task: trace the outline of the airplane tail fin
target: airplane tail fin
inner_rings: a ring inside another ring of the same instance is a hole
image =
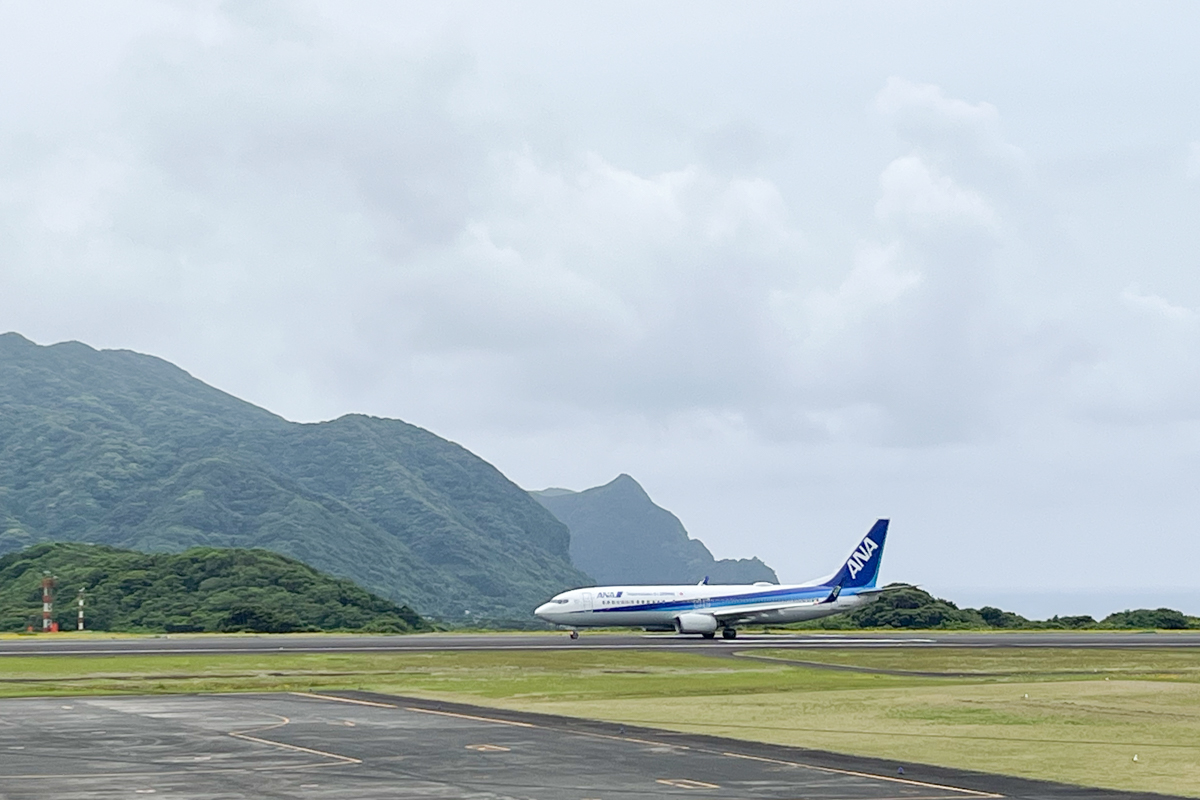
[[[881,519],[876,522],[845,563],[830,581],[828,585],[841,589],[850,588],[875,588],[889,523],[888,519]]]

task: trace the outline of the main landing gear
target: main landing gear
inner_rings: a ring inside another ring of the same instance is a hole
[[[722,638],[726,640],[734,640],[737,636],[737,630],[731,627],[723,627],[721,631]],[[706,639],[711,639],[715,638],[715,632],[706,632],[701,634]]]

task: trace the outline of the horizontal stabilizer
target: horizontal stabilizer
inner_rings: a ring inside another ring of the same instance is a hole
[[[918,589],[919,587],[913,584],[901,583],[893,583],[884,587],[859,590],[856,594],[863,597],[874,597],[893,592],[906,589]]]

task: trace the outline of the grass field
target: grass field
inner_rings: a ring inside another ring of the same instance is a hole
[[[755,655],[766,658],[912,673],[935,673],[996,678],[1004,680],[1021,679],[1053,680],[1114,677],[1200,680],[1200,648],[1097,649],[1093,648],[1008,648],[997,650],[974,648],[888,648],[884,649],[825,649],[800,652],[795,650],[758,650]]]
[[[369,689],[827,749],[893,759],[900,764],[922,762],[1097,786],[1200,797],[1200,650],[890,649],[757,652],[768,659],[733,659],[661,652],[600,651],[452,652],[409,654],[238,654],[194,656],[12,657],[0,658],[0,697],[56,694]],[[862,668],[952,675],[934,676],[840,671],[788,663],[793,658]]]

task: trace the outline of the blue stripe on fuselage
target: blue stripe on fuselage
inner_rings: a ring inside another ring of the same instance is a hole
[[[710,609],[727,608],[773,601],[778,601],[823,599],[828,596],[831,590],[830,586],[816,586],[797,589],[784,589],[708,598],[698,598],[594,608],[592,613],[623,613],[633,611],[689,611],[697,609]],[[843,597],[857,593],[849,590],[842,592]]]

